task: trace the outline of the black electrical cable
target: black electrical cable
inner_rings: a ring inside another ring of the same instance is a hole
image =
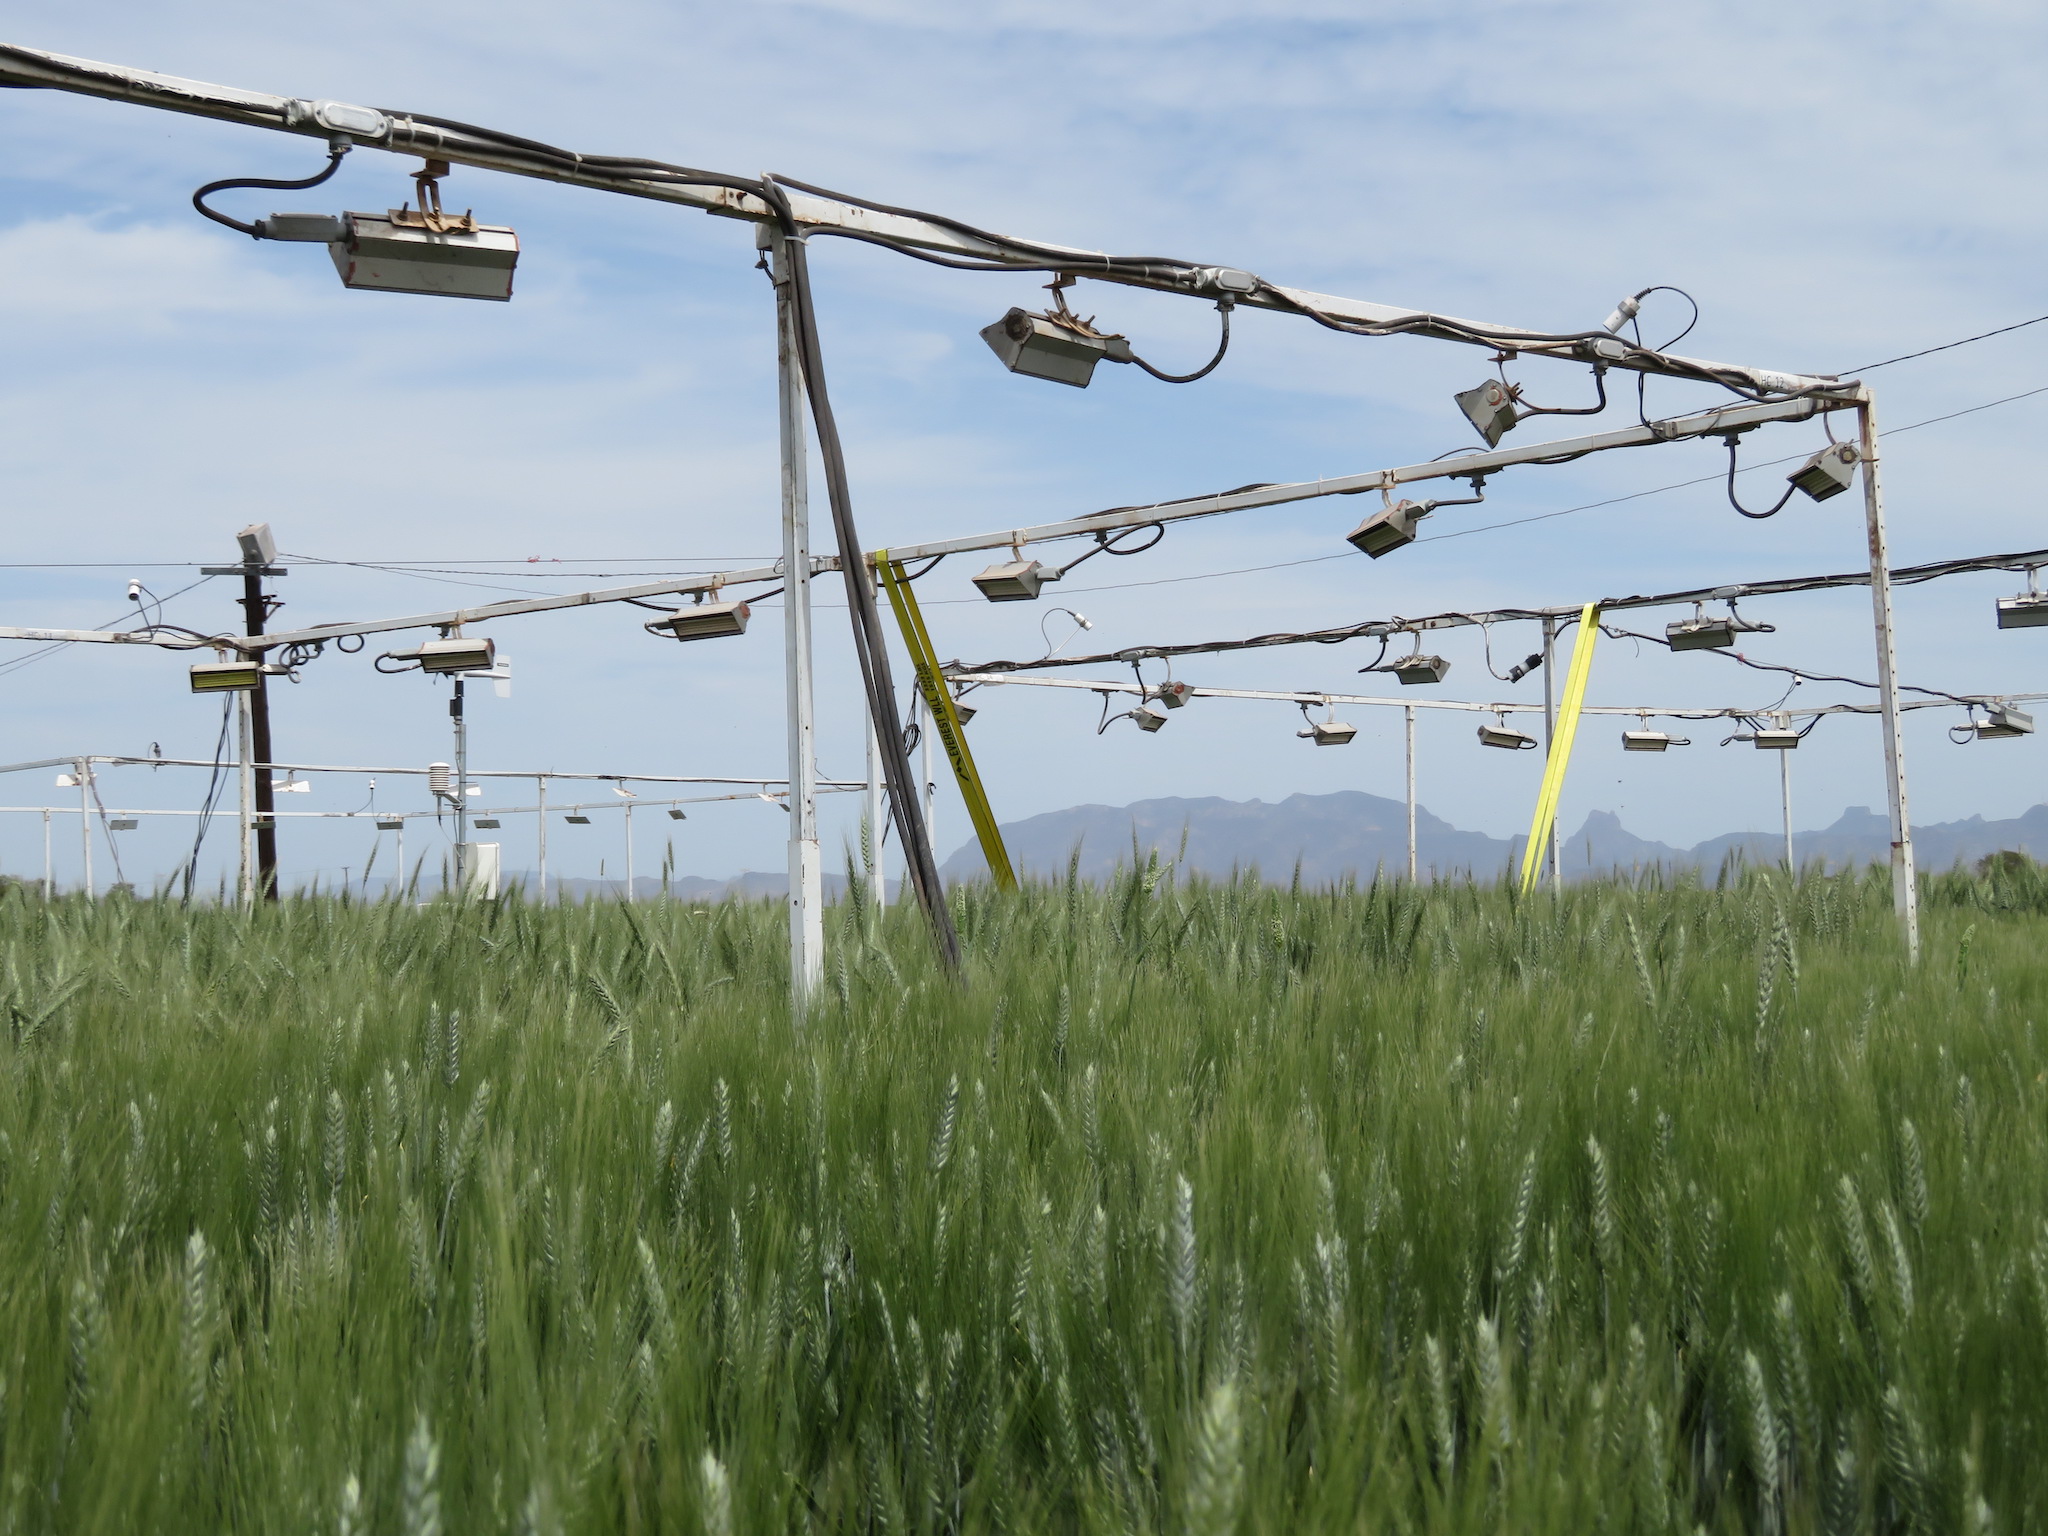
[[[2048,321],[2048,314],[1961,339],[1862,366],[1853,371],[1859,374],[1905,361],[1916,359],[2029,327]]]
[[[959,939],[938,870],[903,736],[884,633],[854,518],[843,451],[827,389],[804,243],[786,196],[771,180],[763,188],[781,226],[790,305],[831,507],[855,643],[876,737],[882,749],[887,785],[910,880],[925,911],[943,962],[956,972],[960,962]]]
[[[1876,691],[1880,684],[1838,675],[1817,673],[1791,666],[1758,661],[1727,647],[1700,648],[1700,653],[1719,656],[1754,670],[1790,675],[1802,682],[1831,682]],[[1629,638],[1670,647],[1668,638],[1638,633],[1602,623],[1601,630],[1611,638]],[[1898,683],[1898,689],[1963,704],[1972,702],[1970,698],[1945,691]]]
[[[335,175],[350,146],[340,143],[330,151],[327,167],[313,176],[298,180],[284,180],[257,178],[233,178],[206,184],[192,193],[192,204],[199,213],[211,220],[254,238],[260,238],[256,223],[240,221],[208,207],[204,200],[210,194],[224,190],[246,188],[281,190],[302,190],[320,185]]]
[[[1177,375],[1164,372],[1133,353],[1130,360],[1155,379],[1174,384],[1183,384],[1197,381],[1207,376],[1222,362],[1229,348],[1231,335],[1231,303],[1225,302],[1218,305],[1220,320],[1220,339],[1216,352],[1206,364],[1191,373]]]
[[[1743,506],[1736,494],[1735,485],[1735,476],[1737,472],[1738,436],[1732,433],[1725,439],[1729,460],[1726,481],[1726,495],[1731,506],[1743,517],[1754,520],[1763,520],[1774,516],[1786,506],[1797,487],[1789,484],[1785,493],[1766,511],[1753,511]]]
[[[197,819],[197,827],[193,848],[184,868],[182,899],[189,904],[192,899],[198,861],[207,831],[225,786],[225,763],[227,742],[232,712],[232,697],[224,697],[221,724],[213,756],[212,776]]]
[[[1605,386],[1605,367],[1594,367],[1593,372],[1597,395],[1597,403],[1589,407],[1573,408],[1545,407],[1522,404],[1517,395],[1518,419],[1538,415],[1558,415],[1563,416],[1596,415],[1604,412],[1608,404]],[[1562,456],[1564,461],[1578,455]]]

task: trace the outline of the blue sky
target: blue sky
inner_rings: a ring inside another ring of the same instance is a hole
[[[6,40],[248,88],[450,115],[589,150],[796,176],[1050,240],[1232,263],[1294,285],[1546,329],[1596,324],[1620,294],[1667,281],[1699,298],[1694,355],[1832,372],[2040,314],[2037,93],[2044,19],[2035,7],[1228,4],[639,4],[15,4],[0,6]],[[231,553],[235,528],[266,518],[293,559],[284,622],[391,614],[584,584],[580,573],[682,569],[771,556],[777,546],[771,309],[746,226],[653,205],[458,170],[447,199],[522,233],[517,299],[506,307],[344,292],[318,248],[253,244],[196,217],[185,200],[203,180],[315,170],[307,142],[48,92],[0,92],[1,459],[12,516],[0,591],[10,623],[98,625],[121,613],[130,574],[168,594]],[[1244,483],[1354,472],[1436,456],[1469,437],[1449,395],[1487,375],[1485,354],[1449,344],[1340,337],[1280,315],[1242,313],[1226,365],[1184,389],[1108,368],[1085,393],[1005,374],[974,333],[1010,305],[1042,301],[1030,277],[948,273],[876,250],[821,241],[813,264],[864,539],[875,545],[988,529]],[[1090,615],[1101,648],[1855,567],[1861,555],[1860,497],[1743,522],[1710,484],[1512,528],[1469,530],[1714,473],[1722,450],[1705,443],[1528,470],[1493,481],[1488,506],[1439,515],[1431,539],[1379,563],[1344,554],[1358,502],[1305,505],[1182,527],[1143,560],[1086,565],[1056,599]],[[618,609],[498,623],[515,696],[474,705],[476,761],[498,768],[780,774],[783,749],[776,612],[737,643],[663,647]],[[1007,689],[972,727],[999,816],[1176,793],[1266,799],[1345,788],[1400,793],[1399,718],[1373,714],[1349,749],[1310,749],[1285,705],[1199,703],[1156,736],[1094,731],[1093,698]],[[2042,545],[2030,444],[2044,396],[1901,432],[1885,455],[1895,559],[1904,562]],[[10,761],[83,751],[210,755],[218,711],[184,692],[183,658],[78,647],[0,675]],[[1690,752],[1624,759],[1608,726],[1583,734],[1560,820],[1616,809],[1634,831],[1676,843],[1777,821],[1776,762],[1697,728]],[[448,755],[442,686],[329,654],[277,694],[280,757],[417,766]],[[1905,680],[1974,693],[2041,687],[2041,636],[1993,629],[1990,604],[2018,581],[1987,575],[1900,593]],[[2043,799],[2038,741],[1953,747],[1930,711],[1908,728],[1914,819],[2012,815]],[[2048,384],[2048,325],[1871,374],[1892,429]],[[1421,798],[1447,820],[1500,835],[1526,827],[1538,762],[1476,748],[1468,719],[1424,722]],[[1779,689],[1726,663],[1611,644],[1593,673],[1595,702],[1766,704]],[[1778,631],[1745,649],[1818,670],[1872,677],[1867,597],[1854,591],[1753,605]],[[956,559],[923,585],[940,653],[969,659],[1036,654],[1043,606],[982,604]],[[1800,826],[1883,800],[1873,722],[1824,723],[1793,763]],[[1085,284],[1075,302],[1170,367],[1206,358],[1215,318],[1203,304]],[[1356,689],[1372,649],[1354,644],[1190,661],[1177,675],[1214,686]],[[685,872],[780,868],[783,814],[757,802],[696,813],[675,843]],[[861,743],[840,609],[819,612],[824,771],[857,775]],[[409,196],[411,162],[365,151],[327,188],[277,205],[379,210]],[[359,870],[369,840],[356,828],[290,835],[287,874]],[[550,838],[555,873],[619,873],[617,822]],[[1473,632],[1443,638],[1457,697],[1540,697],[1487,678]],[[130,772],[102,786],[111,803],[191,804],[190,778]],[[201,628],[235,619],[218,581],[173,600],[168,617]],[[0,815],[0,867],[40,867],[40,825]],[[1575,401],[1580,371],[1534,364],[1519,373],[1537,399]],[[147,829],[122,846],[143,878],[171,867],[173,838]],[[1751,440],[1758,456],[1806,451],[1819,429],[1793,426]],[[6,780],[6,805],[64,799],[39,773]],[[347,809],[363,794],[327,781],[293,808]],[[949,788],[939,814],[942,853],[967,834]],[[1651,408],[1672,412],[1705,395],[1653,382]],[[438,561],[412,576],[314,562]],[[417,808],[424,792],[386,780],[378,804]],[[658,864],[667,830],[642,837],[640,869]],[[508,863],[531,862],[508,823]]]

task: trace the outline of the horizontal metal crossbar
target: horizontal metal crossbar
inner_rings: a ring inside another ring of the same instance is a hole
[[[1541,702],[1486,702],[1360,695],[1311,691],[1285,691],[1190,687],[1187,697],[1267,701],[1308,705],[1353,705],[1363,707],[1403,707],[1496,714],[1543,714]],[[1719,707],[1582,706],[1582,714],[1679,719],[1743,718],[1762,715],[1803,719],[1842,714],[1880,714],[1881,704],[1843,704],[1791,709]],[[1145,696],[1150,688],[1132,681],[1030,678],[998,673],[960,673],[952,675],[953,682],[983,686],[1016,686],[1054,688],[1094,693]],[[1902,702],[1899,709],[1954,708],[2024,702],[2048,698],[2048,693],[2014,693]]]
[[[1473,612],[1451,612],[1412,618],[1394,617],[1308,631],[1131,648],[1113,652],[1012,661],[1002,660],[953,664],[948,675],[1031,671],[1304,644],[1328,644],[1351,639],[1373,639],[1421,632],[1546,619],[1577,620],[1583,607],[1576,605],[1510,608]],[[1660,594],[1601,599],[1598,605],[1604,613],[1869,585],[1868,569],[1837,574],[1726,584]],[[1892,586],[1916,584],[1953,575],[1994,570],[2021,570],[2048,565],[2048,549],[1944,560],[1892,570]]]

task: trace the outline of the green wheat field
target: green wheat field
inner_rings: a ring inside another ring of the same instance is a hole
[[[915,912],[836,906],[824,993],[799,1030],[789,1019],[781,904],[403,904],[297,897],[251,915],[166,900],[0,897],[7,1022],[0,1102],[0,1532],[609,1533],[2023,1532],[2048,1522],[2048,1043],[2041,1040],[2048,882],[2031,867],[1929,878],[1923,962],[1903,963],[1884,877],[1731,873],[1718,884],[1597,885],[1523,901],[1499,886],[1298,891],[1134,871],[1113,884],[954,893],[968,961],[958,983],[938,971]]]

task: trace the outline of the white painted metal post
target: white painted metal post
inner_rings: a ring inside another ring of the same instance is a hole
[[[635,872],[635,857],[632,818],[633,806],[629,801],[624,808],[626,863],[625,901],[632,902],[635,898],[634,890]]]
[[[885,814],[882,765],[879,740],[871,715],[868,719],[866,739],[866,774],[865,819],[867,850],[866,871],[870,901],[877,909],[886,904],[886,883],[882,858],[882,844]]]
[[[1788,750],[1777,753],[1780,762],[1781,796],[1786,869],[1789,875],[1797,875],[1797,864],[1794,845],[1793,823],[1790,796],[1789,762],[1792,754]]]
[[[52,815],[50,810],[46,808],[42,812],[44,832],[44,895],[46,900],[54,899],[54,882],[52,848]]]
[[[1874,400],[1866,392],[1858,410],[1880,706],[1891,830],[1891,863],[1895,909],[1902,928],[1909,960],[1916,963],[1920,952],[1916,878],[1901,737],[1889,562],[1883,505]]]
[[[1413,883],[1418,879],[1415,746],[1416,711],[1413,705],[1404,705],[1406,756],[1406,826],[1408,879]]]
[[[239,751],[239,798],[238,802],[239,848],[238,900],[245,909],[253,905],[255,889],[254,820],[253,810],[254,788],[251,721],[247,692],[239,691],[235,694]]]
[[[546,792],[547,780],[544,776],[537,776],[537,801],[538,809],[537,824],[539,900],[544,904],[547,900],[547,809]]]
[[[810,580],[812,572],[808,522],[806,405],[786,236],[766,225],[760,232],[769,252],[777,303],[778,367],[783,545],[784,612],[790,830],[788,852],[790,970],[792,997],[798,1016],[823,979],[822,871],[817,830]]]
[[[80,801],[83,889],[88,899],[93,899],[96,893],[93,870],[90,805],[90,760],[81,757],[77,760],[76,773]]]
[[[1553,743],[1555,719],[1554,693],[1555,649],[1558,620],[1547,615],[1543,621],[1544,735],[1545,759],[1547,763]],[[1554,817],[1549,831],[1550,842],[1548,861],[1552,890],[1561,890],[1561,860],[1557,824]]]

